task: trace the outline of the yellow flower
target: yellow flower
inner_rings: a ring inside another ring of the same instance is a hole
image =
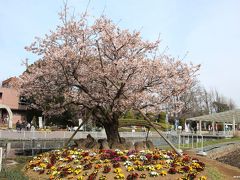
[[[74,164],[76,164],[80,162],[78,161],[80,160],[76,159],[74,160]]]
[[[107,159],[106,160],[105,158],[104,163],[109,163],[111,161]]]
[[[52,176],[55,176],[59,173],[57,171],[53,171],[52,174]]]
[[[102,175],[99,177],[99,180],[107,180],[106,176]]]
[[[73,173],[74,170],[72,168],[68,168],[68,173]]]
[[[125,154],[121,151],[117,151],[117,155],[121,156],[121,155]]]
[[[88,160],[92,157],[89,156],[84,157],[85,160]]]
[[[81,174],[81,169],[76,169],[74,172],[77,176],[80,172]]]
[[[115,179],[125,179],[125,178],[124,174],[120,173],[113,178]]]
[[[83,180],[83,176],[79,176],[78,178],[77,176],[77,180]]]
[[[81,169],[83,167],[80,165],[78,165],[74,168],[77,169]]]
[[[136,165],[136,169],[139,171],[144,171],[145,167],[145,166],[138,165],[137,167]]]
[[[193,171],[193,167],[191,166],[189,166],[189,172]]]
[[[79,155],[81,153],[77,151],[74,151],[75,156],[76,155]]]
[[[51,169],[52,171],[56,171],[58,169],[54,166],[52,166]]]
[[[178,173],[183,174],[184,172],[182,169],[178,169]]]
[[[192,163],[192,167],[195,168],[200,168],[201,166],[197,163]]]
[[[72,155],[74,154],[74,151],[72,150],[70,150],[69,154]]]
[[[197,179],[199,180],[207,180],[207,177],[206,176],[202,176]]]
[[[163,168],[161,164],[158,164],[154,167],[158,170],[159,170]]]
[[[149,165],[148,167],[147,165],[147,170],[150,171],[155,171],[155,167],[151,165]]]
[[[165,171],[161,171],[160,174],[162,176],[166,176],[167,174],[167,172]]]
[[[142,163],[138,160],[137,160],[133,163],[136,165],[141,165]]]
[[[127,169],[128,173],[130,171],[134,171],[134,167],[130,166],[128,166]]]
[[[117,174],[123,171],[119,168],[115,168],[117,169],[114,169],[114,173],[118,173]]]
[[[44,163],[40,163],[40,167],[44,169],[45,169],[47,165]]]

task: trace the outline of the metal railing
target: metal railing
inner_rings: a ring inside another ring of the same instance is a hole
[[[49,140],[54,139],[66,139],[70,138],[73,133],[72,131],[13,131],[3,130],[5,131],[0,131],[0,139],[13,140],[22,140],[41,139]],[[105,131],[97,132],[86,132],[80,131],[75,135],[74,139],[86,138],[88,134],[91,134],[91,136],[97,139],[104,138],[106,138],[106,134]],[[130,137],[134,138],[135,137],[140,138],[138,137],[142,138],[146,137],[147,132],[120,132],[120,136],[125,138]],[[150,132],[148,136],[151,137],[159,137],[159,135],[158,134],[154,132]]]

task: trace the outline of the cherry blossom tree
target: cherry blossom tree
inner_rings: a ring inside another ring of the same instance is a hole
[[[110,144],[120,141],[118,130],[118,120],[128,109],[144,109],[147,111],[158,111],[166,104],[174,105],[174,110],[180,110],[182,104],[178,97],[188,89],[196,75],[199,66],[189,65],[167,55],[157,55],[159,45],[159,41],[151,42],[144,40],[138,31],[131,32],[126,29],[121,29],[109,19],[104,16],[95,19],[93,23],[90,23],[89,17],[84,14],[79,19],[73,18],[68,19],[65,11],[59,15],[63,23],[43,38],[38,38],[26,49],[39,56],[39,59],[33,64],[28,67],[21,77],[21,91],[27,98],[31,99],[31,106],[42,110],[45,115],[62,113],[67,105],[73,104],[83,110],[91,112],[92,117],[105,128],[107,137]]]

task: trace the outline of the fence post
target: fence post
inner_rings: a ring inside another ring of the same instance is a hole
[[[180,149],[180,145],[181,141],[180,143],[181,139],[180,135],[179,133],[178,142],[178,149]]]
[[[2,169],[2,161],[3,149],[4,148],[0,147],[0,173]]]
[[[194,141],[193,136],[192,134],[192,150],[194,148],[193,141]]]
[[[196,135],[196,148],[198,148],[198,143],[199,139],[198,141],[198,135]]]
[[[186,139],[186,137],[184,133],[183,140],[183,147],[185,147]]]

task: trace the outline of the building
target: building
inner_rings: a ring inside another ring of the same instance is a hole
[[[191,122],[195,122],[196,126],[196,130],[198,130],[198,133],[202,134],[203,132],[201,131],[208,131],[209,133],[211,132],[214,134],[212,135],[221,134],[225,135],[230,133],[233,135],[238,135],[240,132],[240,109],[233,109],[235,110],[224,111],[226,112],[215,113],[208,115],[199,116],[186,119],[186,122],[191,124]],[[208,122],[208,126],[206,125]]]
[[[18,84],[16,83],[18,79],[16,77],[12,77],[2,82],[2,87],[0,87],[0,124],[8,124],[8,128],[12,128],[12,124],[16,124],[17,121],[26,121],[27,115],[27,107],[23,97],[20,96],[20,93],[16,85]]]

